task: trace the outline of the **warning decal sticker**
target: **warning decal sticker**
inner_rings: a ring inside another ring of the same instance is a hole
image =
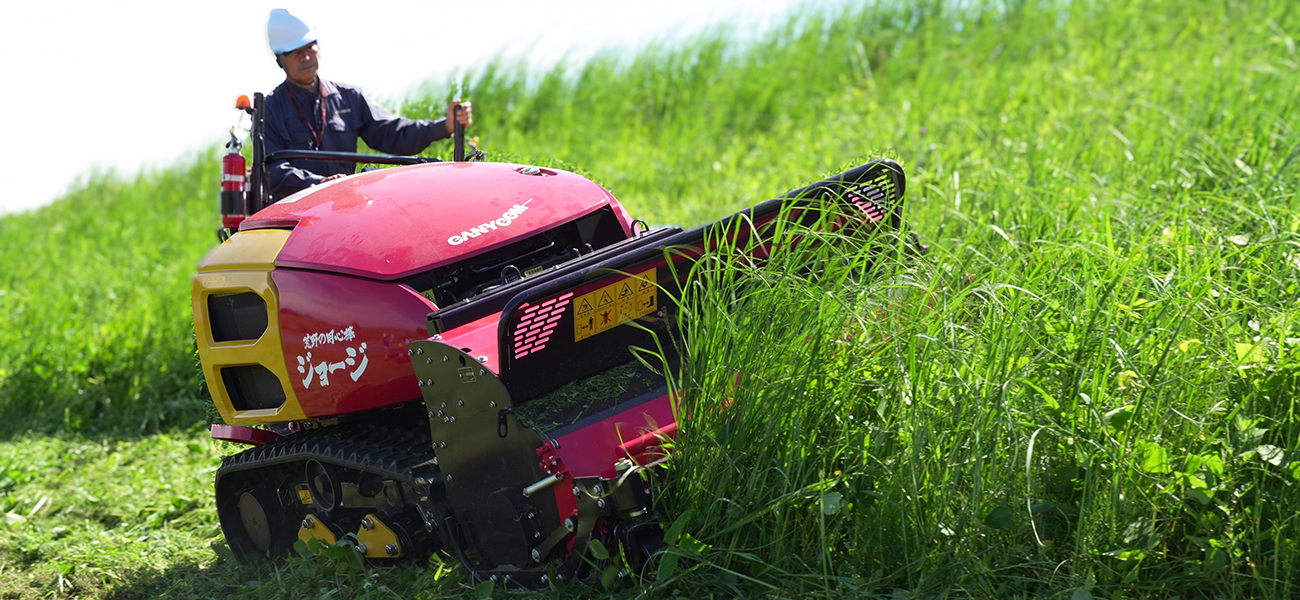
[[[641,273],[595,290],[574,299],[575,313],[575,342],[592,336],[655,311],[658,307],[657,303],[656,268]]]

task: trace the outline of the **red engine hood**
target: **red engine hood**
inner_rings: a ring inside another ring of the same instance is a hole
[[[241,230],[275,227],[294,227],[276,262],[276,266],[314,269],[384,280],[397,279],[491,250],[612,204],[625,229],[630,229],[630,219],[611,194],[598,185],[573,173],[545,169],[534,175],[521,172],[518,164],[460,162],[429,164],[378,170],[347,177],[294,194],[244,220]]]

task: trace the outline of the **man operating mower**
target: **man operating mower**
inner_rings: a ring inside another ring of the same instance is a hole
[[[414,120],[394,115],[378,105],[367,100],[358,88],[318,77],[319,49],[316,35],[307,24],[284,9],[273,9],[268,20],[268,41],[278,65],[285,71],[286,80],[265,97],[265,149],[268,154],[285,149],[356,152],[358,136],[371,148],[387,153],[406,155],[418,154],[433,142],[451,137],[456,120],[466,127],[472,125],[472,108],[469,102],[454,102],[449,106],[447,119],[435,121]],[[350,163],[302,159],[292,159],[269,165],[268,186],[273,199],[277,200],[308,187],[355,173],[355,165]]]

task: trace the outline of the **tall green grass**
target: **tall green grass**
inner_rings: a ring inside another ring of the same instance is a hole
[[[743,259],[700,262],[690,296],[685,344],[692,358],[682,394],[684,418],[671,478],[674,529],[693,536],[677,547],[680,574],[689,566],[704,584],[724,587],[748,580],[830,593],[898,588],[929,595],[1036,597],[1080,590],[1100,596],[1289,597],[1299,588],[1300,545],[1295,538],[1300,470],[1294,454],[1300,427],[1292,406],[1299,371],[1294,343],[1255,334],[1251,321],[1278,337],[1288,328],[1288,285],[1252,285],[1249,315],[1226,309],[1247,294],[1203,275],[1212,265],[1239,262],[1249,271],[1270,271],[1287,248],[1283,240],[1244,247],[1211,236],[1154,237],[1123,254],[1091,250],[1075,239],[1073,252],[1023,253],[1021,261],[1001,257],[1011,244],[966,238],[960,245],[938,244],[927,259],[875,263],[871,278],[860,277],[864,256],[789,252],[759,270]],[[1146,260],[1193,249],[1200,255],[1180,272],[1151,272]],[[1035,247],[1057,246],[1062,240],[1038,240]]]
[[[1300,285],[1294,175],[1283,170],[1296,141],[1292,124],[1295,15],[1282,7],[1149,3],[1126,6],[1074,3],[1046,9],[1018,6],[977,16],[921,11],[946,27],[913,32],[914,53],[900,52],[875,71],[868,101],[902,122],[884,129],[911,172],[910,218],[932,236],[934,252],[923,261],[881,266],[868,282],[850,277],[860,257],[845,256],[808,276],[798,276],[804,254],[757,271],[744,262],[702,263],[687,340],[694,353],[682,400],[690,409],[674,466],[676,532],[691,533],[675,552],[708,585],[789,585],[833,595],[895,588],[928,595],[1012,596],[1289,597],[1300,591],[1298,459],[1296,303]]]
[[[187,296],[194,265],[215,240],[213,192],[218,181],[212,153],[181,159],[179,166],[143,174],[130,181],[106,173],[92,176],[70,194],[44,209],[0,218],[0,382],[0,437],[26,432],[76,431],[135,435],[195,423],[203,416],[205,393],[196,360]]]
[[[726,29],[537,73],[502,61],[465,75],[482,146],[494,156],[574,166],[597,179],[649,222],[703,223],[878,154],[896,157],[909,173],[906,216],[933,250],[923,259],[879,261],[867,276],[852,243],[839,253],[779,255],[762,270],[720,259],[702,264],[686,327],[690,354],[681,399],[693,412],[684,422],[666,498],[676,557],[656,590],[909,597],[1289,597],[1300,593],[1298,534],[1297,301],[1300,295],[1295,112],[1299,14],[1290,2],[876,2],[868,7],[810,8],[744,43]],[[216,156],[204,155],[131,181],[103,177],[46,209],[0,220],[0,435],[28,430],[131,435],[203,422],[201,380],[193,366],[187,279],[215,227]],[[439,115],[451,87],[434,83],[429,94],[402,107],[410,116]],[[281,583],[239,593],[292,598],[306,582],[289,570]],[[403,575],[387,583],[412,595],[429,581]],[[0,566],[25,564],[0,550]],[[107,558],[110,573],[136,572]]]

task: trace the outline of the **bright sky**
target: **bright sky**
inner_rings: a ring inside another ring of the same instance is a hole
[[[658,0],[654,3],[601,0],[526,1],[520,0],[343,2],[335,0],[294,3],[254,1],[196,2],[145,0],[122,2],[52,1],[7,4],[0,26],[0,74],[6,91],[0,98],[9,136],[0,157],[9,169],[4,193],[0,195],[0,214],[37,208],[65,192],[77,177],[96,169],[111,169],[127,177],[152,166],[165,167],[184,154],[220,141],[239,116],[232,106],[237,95],[269,90],[284,79],[267,46],[265,24],[271,8],[285,7],[309,23],[321,37],[321,76],[358,85],[376,99],[399,100],[423,80],[480,64],[499,52],[545,67],[566,56],[580,60],[607,46],[636,48],[649,41],[694,32],[717,22],[733,22],[742,34],[764,26],[796,5],[797,0]],[[476,104],[479,115],[495,108]]]

